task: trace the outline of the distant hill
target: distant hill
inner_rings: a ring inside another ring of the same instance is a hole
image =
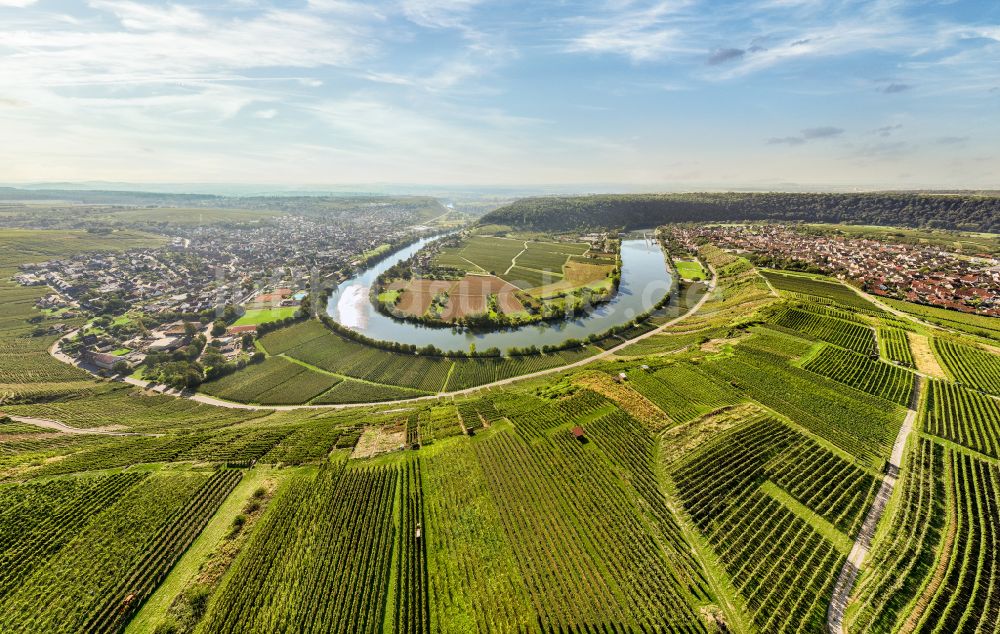
[[[158,207],[202,207],[218,209],[242,209],[329,215],[348,214],[353,213],[360,207],[395,207],[409,210],[420,218],[427,219],[443,214],[448,211],[436,198],[429,196],[333,195],[220,196],[216,195],[114,190],[68,189],[28,189],[9,187],[0,187],[0,202],[59,201],[93,205],[145,206]]]
[[[968,194],[864,193],[858,194],[805,193],[694,193],[690,194],[629,194],[525,198],[488,213],[480,220],[480,224],[498,224],[531,229],[556,231],[604,228],[646,228],[669,222],[709,221],[771,220],[883,225],[967,230],[1000,233],[1000,197]]]

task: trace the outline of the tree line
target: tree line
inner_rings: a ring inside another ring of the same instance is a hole
[[[910,193],[773,193],[614,194],[564,197],[538,197],[522,199],[486,214],[479,224],[497,224],[548,231],[588,230],[614,228],[630,229],[645,228],[673,222],[742,221],[793,221],[898,226],[976,231],[1000,233],[1000,196]]]

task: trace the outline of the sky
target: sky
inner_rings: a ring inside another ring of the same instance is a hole
[[[596,191],[625,187],[657,189],[750,187],[875,188],[1000,188],[1000,2],[993,0],[609,0],[588,2],[467,0],[148,2],[141,0],[0,0],[0,179],[6,182],[89,181],[321,184],[363,183],[516,185],[571,184]]]

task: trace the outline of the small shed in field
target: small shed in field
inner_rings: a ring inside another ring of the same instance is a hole
[[[579,425],[577,425],[572,428],[571,432],[574,437],[578,440],[582,441],[586,440],[585,430]]]

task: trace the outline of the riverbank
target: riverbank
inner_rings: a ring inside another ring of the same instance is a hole
[[[342,283],[330,296],[327,302],[327,313],[334,322],[350,329],[366,339],[419,347],[433,346],[441,351],[464,351],[473,346],[479,350],[494,348],[503,351],[532,347],[556,346],[569,339],[584,340],[631,322],[662,302],[670,293],[673,281],[665,255],[656,240],[633,239],[623,241],[621,247],[621,274],[617,292],[607,301],[590,307],[578,315],[560,321],[519,325],[501,330],[479,331],[434,327],[394,318],[379,311],[367,298],[376,278],[392,266],[414,255],[428,241],[422,241],[398,252],[381,263]]]

